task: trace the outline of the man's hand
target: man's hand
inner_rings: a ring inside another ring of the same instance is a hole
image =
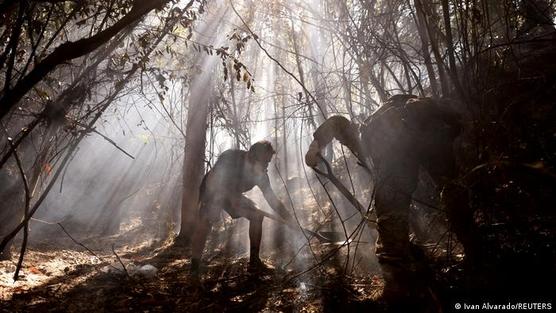
[[[321,158],[320,153],[320,147],[317,141],[315,139],[310,145],[308,150],[305,156],[305,161],[308,166],[312,168],[317,166],[320,161]]]

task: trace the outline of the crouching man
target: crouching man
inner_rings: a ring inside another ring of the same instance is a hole
[[[271,186],[267,172],[267,168],[275,152],[269,141],[261,141],[252,145],[248,151],[231,149],[223,152],[219,157],[213,168],[205,175],[201,183],[199,199],[200,203],[197,227],[192,238],[192,265],[191,270],[193,275],[198,275],[201,257],[207,237],[214,223],[219,217],[221,210],[225,210],[233,219],[243,217],[249,220],[250,258],[250,270],[256,270],[264,269],[264,265],[259,256],[262,233],[262,225],[264,216],[258,212],[255,203],[242,194],[256,186],[260,188],[266,200],[273,210],[277,212],[284,220],[291,221],[291,217],[280,200],[276,196]]]
[[[413,194],[417,187],[420,167],[427,171],[442,191],[442,198],[450,225],[464,248],[467,261],[474,263],[477,259],[478,238],[473,234],[473,215],[468,205],[467,190],[455,183],[457,176],[453,144],[462,129],[459,115],[445,101],[426,98],[420,98],[410,95],[398,95],[393,97],[365,121],[360,129],[344,117],[334,116],[325,121],[314,133],[314,139],[306,155],[306,164],[315,168],[320,162],[320,152],[335,138],[350,149],[363,164],[368,159],[374,165],[376,193],[375,200],[377,219],[377,228],[379,235],[376,247],[376,253],[385,275],[384,293],[386,298],[395,298],[411,293],[410,286],[416,267],[410,252],[409,233],[409,210]]]

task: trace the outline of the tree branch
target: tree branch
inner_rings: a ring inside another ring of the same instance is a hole
[[[12,140],[8,140],[13,150],[13,154],[23,181],[25,193],[24,221],[26,221],[24,227],[24,236],[16,269],[13,278],[14,282],[18,280],[19,275],[22,265],[27,245],[28,239],[28,232],[29,228],[28,226],[29,212],[29,208],[31,195],[28,182],[20,159],[14,146],[13,145]]]
[[[162,7],[169,0],[160,0],[144,1],[136,0],[133,5],[132,9],[123,17],[113,25],[88,38],[84,38],[74,42],[67,42],[62,44],[46,57],[38,64],[8,92],[5,93],[0,100],[0,120],[38,83],[59,65],[66,62],[85,55],[95,50],[109,40],[126,27],[141,18],[153,9]]]

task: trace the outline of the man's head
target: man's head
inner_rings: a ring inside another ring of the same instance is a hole
[[[248,157],[251,162],[258,163],[262,165],[266,168],[275,153],[275,151],[269,141],[259,141],[251,146],[248,152]]]

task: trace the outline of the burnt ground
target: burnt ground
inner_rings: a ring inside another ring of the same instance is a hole
[[[15,249],[11,260],[0,262],[0,312],[386,312],[454,312],[454,304],[462,301],[471,303],[489,301],[496,303],[546,301],[551,299],[551,286],[541,283],[542,277],[549,280],[551,276],[540,268],[536,275],[522,265],[516,264],[506,271],[500,270],[500,265],[471,274],[463,270],[461,259],[447,263],[445,254],[429,264],[430,276],[414,279],[423,298],[416,303],[422,307],[411,306],[396,310],[386,304],[382,297],[384,281],[379,269],[373,267],[346,271],[345,254],[338,254],[321,262],[318,267],[312,268],[314,258],[306,256],[296,256],[304,266],[294,263],[283,269],[278,267],[280,256],[277,252],[263,259],[270,269],[258,274],[250,273],[248,266],[248,254],[240,248],[231,251],[210,241],[204,257],[205,263],[199,281],[190,277],[190,249],[172,246],[171,240],[163,241],[146,240],[138,235],[140,229],[120,235],[79,239],[79,242],[92,249],[96,256],[67,238],[58,238],[57,242],[44,241],[34,243],[27,251],[20,279],[14,283],[13,278],[17,256]],[[314,251],[318,260],[323,260],[335,248],[314,244]],[[137,269],[144,265],[152,265],[159,270],[151,277],[137,275]],[[116,245],[112,253],[111,245],[119,242],[132,242],[127,245]],[[489,290],[480,284],[498,282]],[[440,250],[437,245],[431,245],[429,250]],[[126,236],[144,239],[132,241]],[[127,275],[120,263],[126,264]],[[435,277],[428,284],[423,281]]]
[[[294,278],[294,272],[271,268],[261,274],[250,274],[245,257],[229,258],[217,253],[208,257],[208,264],[202,273],[200,283],[189,276],[189,249],[175,248],[164,244],[155,250],[145,247],[123,248],[116,252],[128,270],[134,265],[150,264],[159,269],[155,277],[127,276],[113,254],[98,254],[99,258],[91,256],[87,251],[67,250],[53,250],[49,247],[29,249],[20,280],[14,283],[12,277],[16,259],[0,263],[1,312],[170,312],[174,311],[193,312],[335,312],[340,310],[361,311],[382,311],[384,306],[379,300],[383,282],[379,275],[354,276],[340,275],[331,265],[324,265],[311,273]],[[270,265],[272,260],[264,260]]]

